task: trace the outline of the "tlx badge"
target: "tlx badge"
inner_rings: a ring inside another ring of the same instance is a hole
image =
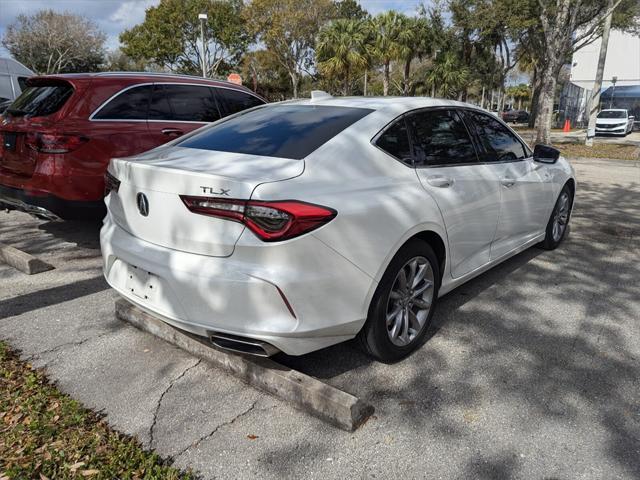
[[[200,189],[201,187],[203,193],[212,195],[229,196],[230,189],[225,189],[221,188],[218,190],[213,189],[212,187],[200,186]]]

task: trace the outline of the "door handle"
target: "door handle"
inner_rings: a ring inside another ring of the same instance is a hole
[[[427,177],[427,181],[431,186],[443,188],[447,188],[453,184],[453,179],[445,176],[435,175],[437,176],[433,176]]]
[[[508,188],[513,186],[516,182],[516,180],[511,178],[505,177],[500,179],[500,181],[502,185]]]
[[[162,133],[169,136],[180,136],[184,133],[181,130],[173,128],[166,128],[161,130]]]

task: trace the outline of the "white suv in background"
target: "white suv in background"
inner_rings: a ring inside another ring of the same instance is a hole
[[[603,134],[626,135],[632,131],[634,122],[634,116],[630,116],[627,109],[604,109],[597,116],[595,134]]]

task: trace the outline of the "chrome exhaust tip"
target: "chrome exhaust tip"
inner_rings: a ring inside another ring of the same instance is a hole
[[[269,357],[281,352],[275,347],[265,342],[253,339],[228,334],[216,333],[210,333],[209,338],[210,342],[215,346],[223,350],[246,354],[254,356],[265,357]]]

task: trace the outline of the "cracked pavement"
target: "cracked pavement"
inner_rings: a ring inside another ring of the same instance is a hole
[[[640,295],[637,290],[640,279],[640,163],[583,160],[575,161],[579,187],[570,238],[555,252],[530,249],[441,298],[429,340],[417,353],[398,365],[383,365],[371,361],[348,343],[302,357],[278,360],[365,399],[376,407],[376,415],[353,434],[340,431],[236,380],[212,366],[114,318],[114,294],[102,279],[96,225],[47,223],[21,214],[0,212],[0,240],[51,262],[57,269],[30,277],[0,263],[0,336],[38,367],[43,367],[60,388],[96,411],[101,411],[116,429],[137,437],[147,447],[206,478],[291,478],[399,477],[412,478],[640,478]]]

